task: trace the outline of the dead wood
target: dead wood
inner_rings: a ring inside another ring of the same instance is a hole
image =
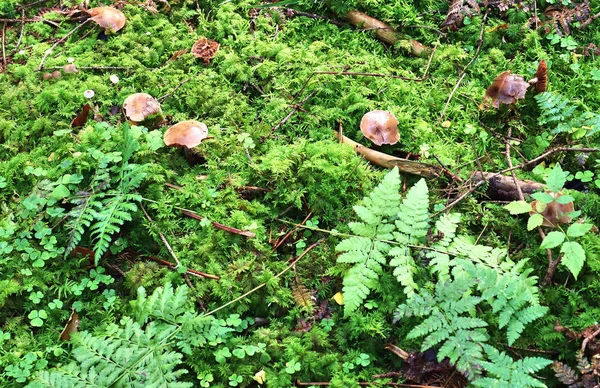
[[[477,184],[483,180],[487,180],[489,184],[486,193],[490,199],[497,200],[511,201],[520,199],[518,188],[511,176],[497,175],[495,173],[487,172],[481,172],[477,171],[470,176],[473,183]],[[516,181],[522,192],[526,196],[530,195],[534,192],[543,189],[543,184],[529,180],[525,180],[525,181],[517,179]]]
[[[418,57],[425,57],[429,54],[430,49],[418,41],[396,31],[394,28],[387,24],[362,12],[356,11],[349,11],[346,16],[346,17],[352,25],[364,30],[374,30],[377,38],[388,44],[393,45],[402,42],[409,43],[411,55]]]

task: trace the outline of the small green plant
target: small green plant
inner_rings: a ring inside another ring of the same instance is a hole
[[[532,230],[543,225],[559,229],[551,231],[545,236],[540,245],[540,249],[558,249],[561,256],[561,262],[573,275],[576,279],[583,267],[586,257],[585,251],[577,239],[582,237],[591,230],[594,224],[575,222],[571,223],[572,219],[579,216],[581,212],[574,210],[573,204],[574,198],[568,195],[563,195],[562,191],[567,179],[566,175],[558,163],[554,168],[550,169],[545,179],[548,191],[531,194],[534,202],[520,201],[512,202],[504,207],[512,214],[530,214],[527,224],[527,229]],[[567,227],[561,226],[562,223],[571,224]]]

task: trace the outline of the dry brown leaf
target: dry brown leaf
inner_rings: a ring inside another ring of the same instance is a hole
[[[220,46],[218,42],[203,37],[196,41],[192,47],[191,52],[196,58],[204,59],[203,60],[207,65],[212,60],[218,51]]]
[[[59,337],[62,340],[69,341],[70,339],[71,334],[77,332],[80,322],[78,314],[73,311],[75,310],[72,310],[70,317]]]
[[[71,125],[72,128],[82,127],[84,125],[88,118],[89,114],[91,108],[89,104],[85,104],[87,105],[84,105],[81,112],[72,120]]]

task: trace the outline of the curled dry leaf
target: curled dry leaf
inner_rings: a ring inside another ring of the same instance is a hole
[[[84,125],[88,118],[89,113],[91,108],[89,104],[85,104],[87,105],[84,105],[81,112],[72,120],[71,125],[72,128],[82,127]]]
[[[118,31],[124,27],[126,20],[125,15],[120,11],[112,7],[104,6],[90,9],[86,12],[91,16],[91,20],[95,22],[107,32],[113,33]]]
[[[176,147],[184,147],[191,148],[200,144],[208,135],[208,127],[203,123],[192,120],[187,120],[174,125],[167,130],[164,136],[164,141],[167,146]]]
[[[73,311],[75,310],[72,310],[70,317],[59,337],[62,340],[68,341],[70,338],[71,334],[77,332],[80,322],[78,314]]]
[[[162,111],[160,105],[157,100],[147,93],[138,93],[128,96],[125,100],[123,106],[126,116],[135,123],[141,122],[153,115],[162,115]]]
[[[375,110],[365,114],[361,121],[360,126],[362,133],[376,145],[390,144],[391,145],[395,144],[399,141],[400,137],[397,126],[398,125],[398,121],[394,115],[390,112],[381,110]]]
[[[492,99],[492,105],[497,108],[499,108],[500,104],[513,104],[519,99],[523,99],[529,85],[520,75],[511,74],[511,71],[505,71],[498,76],[493,82],[491,86],[486,90],[485,99]]]
[[[208,64],[218,51],[220,46],[218,42],[203,37],[196,41],[194,45],[192,46],[191,53],[197,58],[203,59],[204,63]]]

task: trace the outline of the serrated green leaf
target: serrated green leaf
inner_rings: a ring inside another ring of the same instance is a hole
[[[525,201],[514,201],[503,207],[507,210],[513,215],[527,213],[531,211],[532,211],[532,209],[531,204],[530,204]]]
[[[590,224],[587,224],[575,223],[571,225],[570,225],[567,231],[567,235],[570,237],[578,237],[582,236],[588,232],[592,227],[594,225]]]
[[[529,232],[537,227],[542,225],[544,219],[542,215],[538,213],[534,213],[528,220],[527,229]]]
[[[546,179],[546,183],[548,187],[552,192],[556,193],[560,191],[564,186],[566,182],[566,178],[564,173],[560,165],[556,164],[554,168],[550,172]]]
[[[585,252],[583,248],[579,243],[575,242],[565,242],[561,248],[561,252],[563,256],[561,263],[565,265],[574,276],[576,279],[583,266],[585,259]]]
[[[548,204],[554,201],[555,197],[545,192],[538,192],[531,194],[532,195],[530,196],[541,203]]]
[[[551,232],[545,237],[540,246],[540,249],[551,249],[556,247],[563,243],[565,239],[565,234],[562,232],[558,231],[555,231]]]

